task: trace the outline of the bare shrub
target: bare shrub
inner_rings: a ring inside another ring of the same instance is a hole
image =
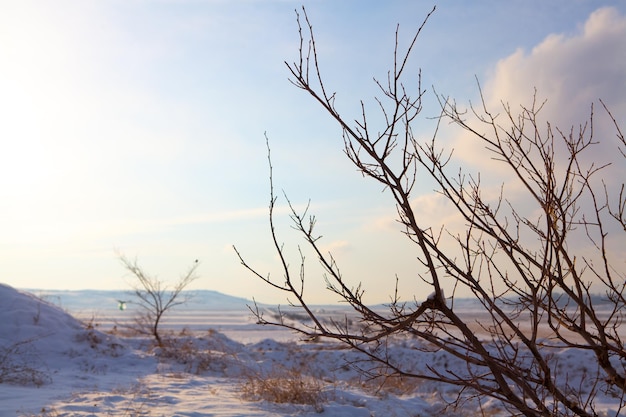
[[[143,311],[136,316],[134,322],[134,326],[137,331],[153,336],[158,345],[162,347],[163,343],[159,330],[159,325],[165,313],[174,307],[184,304],[188,301],[188,297],[180,293],[192,282],[197,279],[196,270],[199,265],[197,260],[192,264],[184,274],[182,274],[172,289],[168,288],[163,281],[144,272],[138,264],[136,259],[132,261],[120,254],[119,258],[124,267],[135,277],[139,284],[134,285],[134,295],[138,304]]]
[[[592,105],[589,119],[576,128],[561,129],[540,120],[542,101],[538,100],[517,110],[505,103],[495,112],[483,102],[464,111],[448,98],[440,96],[441,122],[448,122],[470,134],[467,140],[484,149],[489,162],[497,161],[512,177],[516,187],[503,183],[500,194],[493,197],[482,187],[481,176],[451,167],[452,154],[439,146],[436,135],[423,141],[414,134],[422,106],[421,75],[407,81],[406,64],[428,16],[403,52],[399,51],[398,30],[391,69],[385,82],[375,81],[382,95],[373,104],[381,112],[372,116],[361,101],[354,123],[339,113],[335,105],[337,97],[323,82],[312,25],[304,12],[304,22],[297,16],[300,38],[299,57],[287,65],[293,84],[312,97],[340,127],[346,155],[364,176],[380,184],[397,210],[397,218],[419,264],[417,278],[430,287],[431,295],[410,301],[402,300],[397,280],[390,280],[388,311],[382,312],[363,302],[364,286],[343,275],[334,257],[321,249],[315,216],[297,211],[288,199],[293,224],[323,267],[326,286],[354,309],[359,317],[355,325],[347,321],[324,322],[309,304],[305,292],[305,256],[301,250],[295,273],[275,229],[274,210],[276,204],[270,159],[270,191],[269,218],[272,241],[282,269],[280,279],[256,270],[237,252],[242,264],[257,277],[288,296],[309,318],[293,322],[280,317],[268,319],[256,308],[258,322],[286,327],[310,337],[338,339],[381,365],[381,373],[439,382],[458,389],[458,397],[450,403],[459,406],[469,397],[497,399],[510,414],[529,416],[595,416],[595,400],[600,390],[618,393],[618,413],[623,409],[626,386],[626,354],[622,325],[626,312],[626,275],[622,266],[626,232],[626,190],[623,176],[614,176],[605,164],[598,161],[598,141],[614,146],[614,168],[626,162],[626,141],[616,120],[603,103],[608,127],[616,132],[612,138],[596,138],[598,118]],[[390,356],[386,341],[401,334],[426,341],[422,353],[435,355],[440,351],[465,361],[466,367],[453,371],[433,365],[417,371]],[[428,180],[462,220],[460,228],[441,227],[436,220],[422,217],[416,209],[414,186]],[[589,372],[572,373],[558,368],[565,348],[588,361]],[[459,292],[472,295],[486,319],[478,323],[455,303]]]

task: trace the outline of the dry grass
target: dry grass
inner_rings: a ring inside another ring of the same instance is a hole
[[[417,378],[394,375],[387,376],[384,376],[359,380],[358,385],[362,390],[370,394],[377,395],[384,395],[388,394],[399,395],[407,395],[415,392],[423,385],[423,381]]]
[[[0,383],[39,387],[52,381],[49,373],[40,369],[44,366],[32,345],[32,343],[35,339],[20,341],[5,347],[0,345]]]
[[[149,387],[141,382],[138,382],[128,387],[118,387],[112,390],[111,393],[125,397],[125,400],[119,403],[115,410],[108,411],[107,416],[132,417],[144,416],[148,414],[150,409],[149,404],[152,394]]]
[[[117,357],[121,355],[124,349],[124,347],[113,339],[108,338],[106,334],[97,330],[98,324],[93,316],[91,320],[83,323],[85,331],[77,334],[74,341],[81,343],[85,342],[88,343],[91,348],[99,352],[113,357]]]
[[[198,375],[210,370],[214,359],[210,351],[204,350],[197,345],[193,338],[168,338],[163,338],[163,345],[160,349],[159,356],[164,359],[172,360],[181,365],[184,365],[184,372]]]
[[[323,404],[327,399],[326,390],[327,384],[320,380],[304,373],[300,369],[277,367],[270,371],[248,372],[245,376],[245,380],[242,384],[241,389],[245,398],[253,400],[262,400],[277,403],[285,403],[311,405],[319,412],[323,411]]]

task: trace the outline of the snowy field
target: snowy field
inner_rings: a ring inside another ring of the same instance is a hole
[[[248,301],[209,291],[200,291],[185,305],[172,311],[163,324],[163,332],[167,341],[164,348],[156,348],[150,338],[129,331],[125,326],[137,313],[138,307],[129,302],[127,310],[119,310],[117,300],[129,300],[128,294],[121,292],[83,291],[19,291],[0,283],[0,416],[190,416],[335,416],[339,417],[400,416],[470,416],[481,415],[477,401],[469,401],[457,409],[445,406],[458,394],[454,389],[431,382],[394,379],[386,382],[365,380],[350,364],[362,359],[358,354],[331,342],[304,343],[286,330],[256,325],[247,307]],[[426,355],[415,349],[416,340],[402,339],[391,348],[395,358],[415,364],[416,368],[432,365],[461,370],[465,363],[440,352]],[[571,378],[588,371],[594,360],[564,349],[556,353]],[[596,409],[608,416],[623,415],[618,413],[619,399],[603,392],[596,402]],[[510,415],[496,403],[483,399],[483,415],[502,416]],[[320,312],[329,316],[345,315],[339,307],[320,307]]]

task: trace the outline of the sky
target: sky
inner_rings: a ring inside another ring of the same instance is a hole
[[[549,100],[544,114],[564,126],[579,125],[589,114],[590,104],[602,97],[619,121],[626,117],[626,4],[621,1],[564,0],[552,1],[402,1],[177,0],[39,1],[24,0],[0,2],[0,281],[22,289],[125,289],[133,282],[119,261],[119,254],[138,261],[145,271],[171,284],[198,258],[200,278],[188,288],[209,289],[265,302],[284,303],[286,298],[242,268],[232,245],[260,272],[283,281],[268,225],[269,177],[265,134],[271,147],[274,185],[280,197],[277,203],[277,229],[296,277],[300,262],[297,246],[305,243],[290,227],[283,191],[298,209],[310,204],[323,249],[332,251],[346,279],[355,286],[362,281],[368,301],[388,302],[398,275],[405,299],[419,298],[430,290],[418,280],[413,249],[393,222],[395,208],[390,195],[358,173],[343,154],[340,129],[309,96],[292,85],[284,62],[297,60],[298,36],[295,10],[304,5],[314,28],[324,81],[337,95],[337,107],[348,120],[359,117],[361,99],[373,110],[378,92],[372,78],[384,80],[393,58],[394,34],[399,24],[400,47],[405,46],[434,5],[438,6],[423,30],[409,64],[413,89],[419,68],[426,93],[422,120],[414,129],[427,140],[433,135],[433,117],[439,113],[435,91],[465,104],[478,100],[477,78],[481,82],[487,103],[528,103],[534,90]],[[442,222],[454,215],[434,192],[432,183],[419,184],[413,197],[425,219]],[[333,302],[310,254],[306,293],[312,302]],[[469,168],[481,153],[457,135],[442,133],[442,141],[459,150]]]

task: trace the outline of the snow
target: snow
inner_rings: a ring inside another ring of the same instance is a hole
[[[256,325],[244,300],[209,291],[199,292],[188,303],[170,312],[163,324],[166,344],[158,349],[149,337],[123,331],[139,307],[130,302],[124,311],[118,309],[118,300],[128,300],[128,294],[106,291],[22,291],[0,284],[0,378],[0,416],[234,416],[332,416],[343,417],[400,416],[470,416],[479,414],[478,405],[469,400],[460,410],[444,409],[446,402],[457,394],[452,388],[432,382],[409,380],[390,380],[386,385],[366,380],[351,365],[363,359],[359,354],[333,342],[305,343],[283,329]],[[412,364],[417,369],[426,369],[427,365],[441,366],[461,373],[466,363],[441,352],[424,357],[411,340],[399,340],[392,348],[394,360]],[[563,349],[558,355],[561,367],[571,377],[594,362],[576,351]],[[619,400],[606,395],[597,399],[600,410],[614,416]],[[314,399],[308,404],[298,404],[280,395],[294,395],[298,390]],[[509,415],[494,401],[483,404],[493,416]],[[286,402],[267,401],[259,387],[275,390],[274,400],[281,398]],[[345,313],[326,305],[320,312],[328,315]]]
[[[437,297],[437,293],[438,292],[434,291],[428,295],[427,300],[431,301],[436,299]],[[441,299],[444,304],[448,303],[447,302],[445,296],[444,290],[440,288],[439,290]]]

